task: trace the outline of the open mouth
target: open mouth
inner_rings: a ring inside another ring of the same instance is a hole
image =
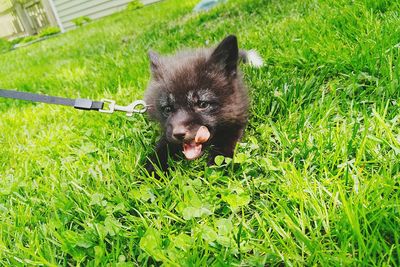
[[[195,139],[189,143],[184,143],[183,146],[183,153],[188,160],[193,160],[199,158],[203,153],[202,149],[203,145],[203,143],[207,142],[210,137],[210,133],[207,127],[205,126],[201,126],[198,130],[196,134]]]

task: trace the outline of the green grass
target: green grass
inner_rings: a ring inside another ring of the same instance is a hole
[[[243,66],[243,71],[252,96],[251,120],[233,162],[219,158],[219,166],[207,167],[205,160],[173,163],[175,170],[158,180],[147,176],[141,168],[159,133],[158,127],[144,116],[138,115],[128,119],[122,114],[107,115],[99,113],[78,111],[71,108],[0,99],[0,266],[96,266],[101,265],[122,266],[142,265],[221,266],[310,265],[395,266],[400,265],[400,207],[399,190],[400,168],[400,26],[399,0],[300,0],[296,1],[232,0],[208,13],[192,14],[191,10],[197,1],[170,0],[133,11],[126,11],[39,43],[0,55],[0,87],[67,97],[112,98],[122,105],[141,98],[149,78],[147,50],[151,48],[162,53],[171,53],[185,47],[201,47],[214,44],[230,33],[237,34],[242,48],[259,50],[267,64],[259,70]]]

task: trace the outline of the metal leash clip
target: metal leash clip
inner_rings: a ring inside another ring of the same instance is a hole
[[[141,100],[137,100],[127,106],[121,106],[116,104],[116,101],[107,99],[102,99],[102,102],[104,102],[104,104],[108,104],[108,105],[107,109],[101,109],[98,111],[105,113],[114,113],[115,111],[119,111],[126,112],[126,116],[130,117],[133,116],[133,113],[143,113],[147,111],[147,106],[145,101]]]

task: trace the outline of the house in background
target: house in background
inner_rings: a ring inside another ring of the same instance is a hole
[[[37,34],[41,30],[50,26],[59,27],[62,32],[76,27],[72,20],[84,16],[94,20],[125,9],[131,0],[0,0],[0,37],[11,39],[18,37]],[[160,0],[140,0],[144,4],[149,4]]]

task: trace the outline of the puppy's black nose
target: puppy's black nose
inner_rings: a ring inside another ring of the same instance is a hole
[[[172,134],[175,139],[179,141],[180,141],[184,140],[187,133],[188,132],[186,128],[184,127],[175,127]]]

